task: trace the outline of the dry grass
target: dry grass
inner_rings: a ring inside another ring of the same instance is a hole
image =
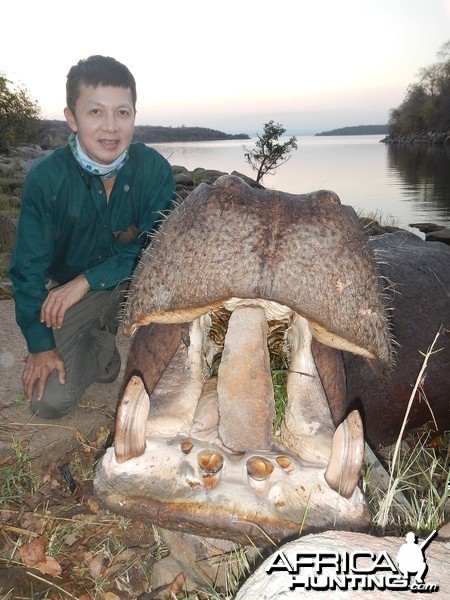
[[[449,499],[450,431],[440,436],[436,436],[434,427],[425,426],[419,431],[411,432],[405,436],[406,425],[413,403],[417,400],[428,362],[435,352],[435,346],[440,334],[438,331],[430,347],[424,355],[422,366],[419,372],[406,409],[403,423],[397,441],[393,447],[383,448],[378,451],[379,460],[384,463],[389,479],[386,489],[370,486],[370,474],[366,473],[367,477],[366,492],[374,514],[374,525],[379,532],[402,535],[411,529],[421,534],[427,534],[443,525],[449,516]],[[435,421],[430,407],[430,422]],[[421,400],[427,402],[426,396]]]

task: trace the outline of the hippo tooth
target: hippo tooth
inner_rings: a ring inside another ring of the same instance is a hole
[[[274,469],[274,465],[267,459],[263,457],[259,456],[252,456],[247,462],[247,472],[249,477],[257,481],[261,481],[265,480],[273,473]]]
[[[194,444],[189,440],[184,440],[181,444],[181,449],[184,454],[188,455],[194,446]]]
[[[345,498],[350,498],[354,491],[361,473],[361,467],[364,455],[364,438],[362,422],[358,410],[353,410],[342,423],[338,426],[333,437],[332,454],[325,474],[325,478],[329,486],[335,491]]]
[[[208,450],[204,450],[198,454],[198,464],[202,476],[205,489],[209,490],[214,488],[219,484],[221,472],[224,462],[224,457],[220,452]]]
[[[118,409],[116,420],[114,444],[115,455],[117,463],[122,463],[132,458],[140,456],[144,453],[146,445],[146,425],[150,407],[150,402],[141,378],[137,376],[133,376],[130,380],[126,388]]]
[[[292,462],[290,458],[286,456],[279,456],[276,458],[276,462],[280,465],[280,467],[284,469],[288,469],[291,466]]]

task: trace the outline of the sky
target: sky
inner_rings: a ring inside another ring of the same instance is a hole
[[[438,61],[437,53],[450,38],[450,0],[223,0],[175,0],[131,2],[124,0],[79,0],[69,3],[58,0],[23,0],[1,4],[2,29],[0,37],[0,72],[16,84],[23,86],[40,106],[43,118],[64,119],[66,74],[72,65],[92,54],[109,55],[126,64],[136,78],[138,97],[136,125],[148,125],[209,127],[230,133],[246,133],[253,137],[271,119],[282,124],[290,135],[314,133],[345,126],[387,123],[390,110],[400,105],[409,84],[418,81],[419,70]]]

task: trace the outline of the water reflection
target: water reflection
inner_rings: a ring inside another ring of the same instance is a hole
[[[423,144],[413,145],[387,144],[388,166],[390,170],[401,177],[402,183],[400,191],[405,198],[416,205],[416,210],[435,215],[435,220],[448,223],[450,219],[450,147],[441,145],[427,145]]]
[[[450,226],[450,148],[441,146],[395,145],[380,143],[382,136],[353,136],[325,137],[303,136],[298,139],[299,147],[288,162],[278,169],[275,174],[266,176],[262,181],[265,187],[298,194],[325,188],[335,191],[340,197],[343,203],[352,205],[360,213],[380,218],[382,222],[407,228],[409,223],[425,221]],[[174,165],[182,165],[191,170],[197,167],[217,169],[229,173],[235,170],[251,177],[256,175],[244,159],[243,141],[222,141],[218,142],[192,142],[153,145]],[[250,148],[256,140],[248,140],[244,144]]]

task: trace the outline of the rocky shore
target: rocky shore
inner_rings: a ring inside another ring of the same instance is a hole
[[[401,144],[425,144],[450,145],[450,131],[445,132],[426,132],[403,135],[399,135],[391,134],[386,136],[386,137],[380,141],[384,143]]]

